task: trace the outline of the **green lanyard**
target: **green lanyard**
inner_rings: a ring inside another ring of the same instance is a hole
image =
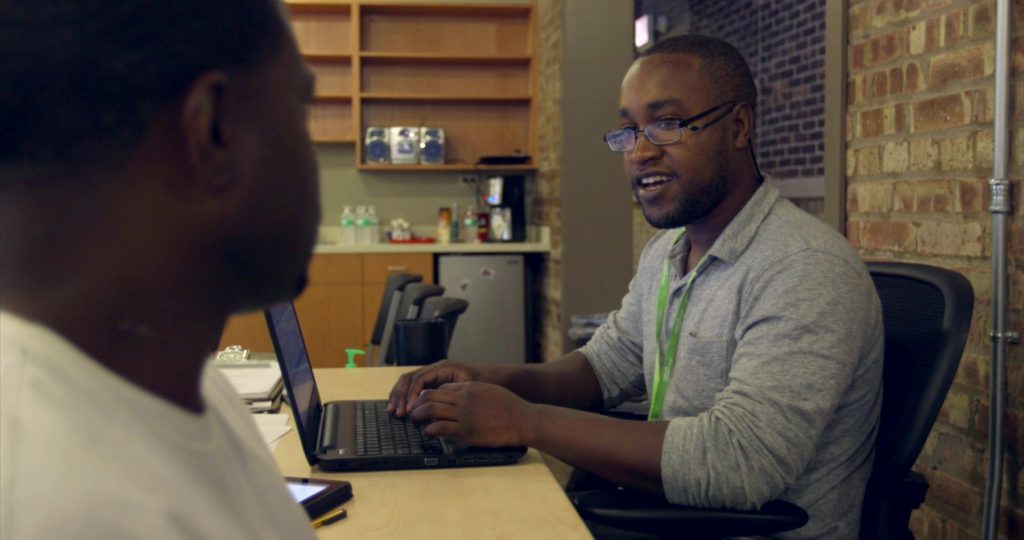
[[[671,373],[677,351],[682,320],[686,311],[691,290],[696,277],[706,267],[707,257],[703,256],[691,273],[685,285],[669,339],[667,351],[663,344],[663,322],[666,316],[668,291],[670,278],[670,266],[668,256],[663,262],[663,268],[660,288],[657,302],[656,337],[657,346],[651,403],[648,420],[653,421],[660,420],[667,381]],[[673,245],[686,233],[683,228]]]

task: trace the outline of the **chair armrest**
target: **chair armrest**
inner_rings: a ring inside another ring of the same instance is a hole
[[[663,498],[623,489],[608,489],[572,493],[568,494],[582,519],[603,525],[631,531],[660,535],[671,535],[676,538],[714,538],[770,534],[802,527],[808,521],[808,515],[802,508],[781,500],[769,501],[758,511],[698,508],[671,504]]]

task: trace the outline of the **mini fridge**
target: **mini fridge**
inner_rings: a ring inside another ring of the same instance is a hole
[[[438,257],[438,281],[445,289],[445,296],[462,298],[468,301],[468,309],[457,321],[448,352],[449,360],[471,363],[522,363],[527,361],[528,337],[526,284],[528,276],[523,255],[443,255]]]

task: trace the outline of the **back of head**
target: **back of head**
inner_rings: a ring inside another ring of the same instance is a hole
[[[723,100],[746,102],[752,110],[756,110],[757,92],[751,71],[746,61],[738,50],[726,41],[713,37],[695,34],[686,34],[663,39],[639,56],[644,57],[660,54],[689,54],[701,59],[700,72],[708,78],[714,88],[722,93]]]
[[[0,5],[0,109],[0,190],[7,190],[14,182],[45,183],[68,177],[81,178],[116,168],[136,147],[159,112],[181,95],[201,73],[213,69],[245,69],[270,56],[288,35],[276,0],[5,0]]]

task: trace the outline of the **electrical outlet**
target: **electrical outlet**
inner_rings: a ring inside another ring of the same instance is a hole
[[[479,182],[479,177],[477,174],[469,173],[463,173],[456,176],[461,184],[472,186]]]

